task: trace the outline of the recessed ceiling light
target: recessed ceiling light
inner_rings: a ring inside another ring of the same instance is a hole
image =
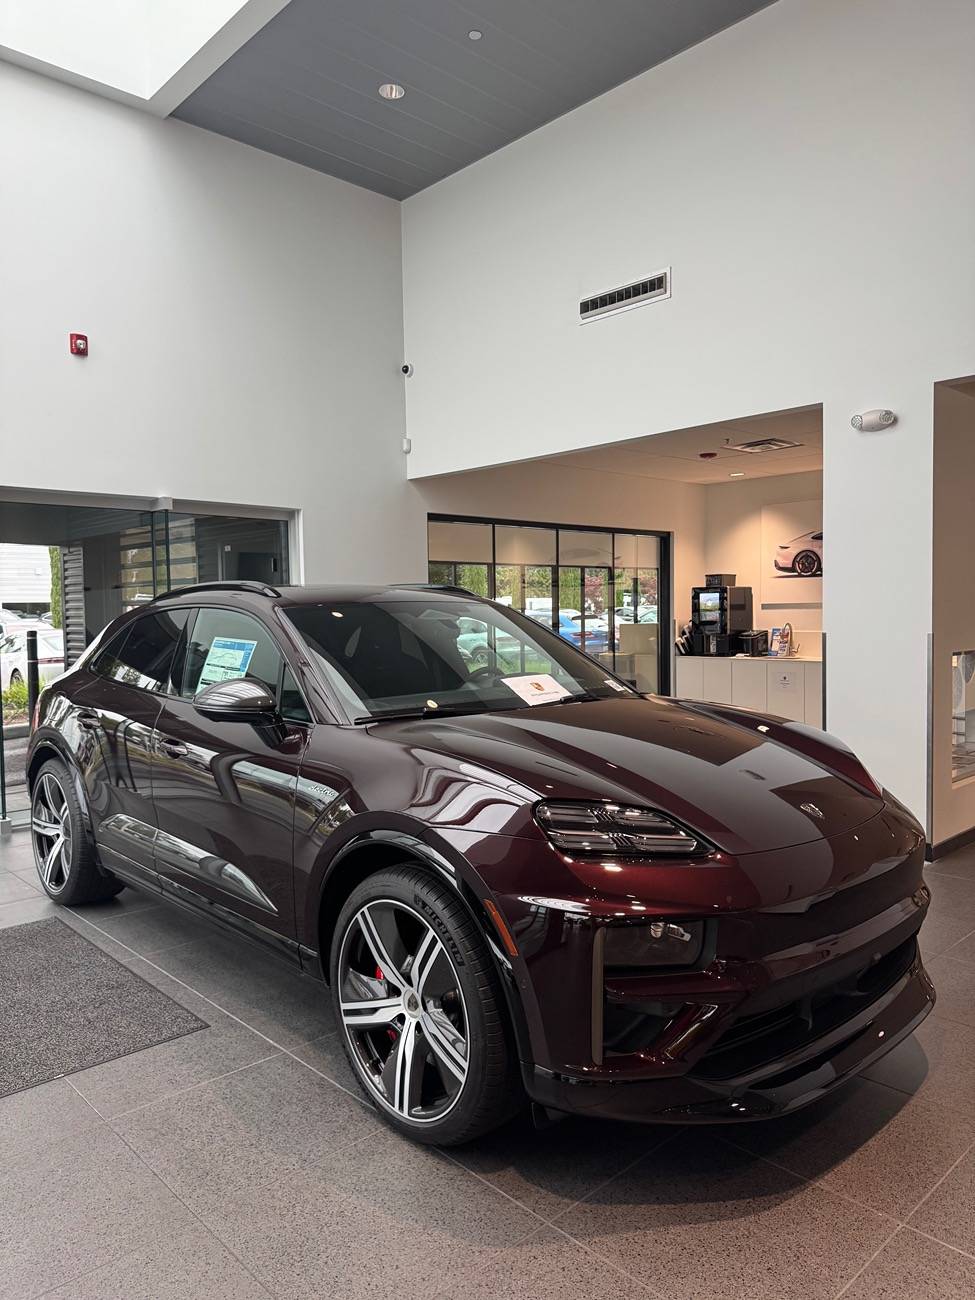
[[[744,471],[738,471],[736,472],[731,472],[729,476],[731,478],[737,478],[746,476]]]
[[[405,94],[405,88],[401,85],[397,83],[383,83],[378,89],[378,93],[380,97],[386,100],[397,100],[402,98]]]
[[[471,29],[468,33],[468,38],[472,41],[477,41],[481,39],[483,34],[479,29]]]

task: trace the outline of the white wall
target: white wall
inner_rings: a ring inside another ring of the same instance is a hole
[[[413,476],[441,473],[818,402],[848,376],[870,376],[890,363],[932,379],[969,371],[943,368],[975,345],[971,295],[975,249],[971,240],[975,6],[964,0],[783,0],[404,202],[406,345],[416,372],[407,389]],[[622,284],[666,266],[673,267],[673,298],[580,327],[577,302],[582,294]]]
[[[787,475],[741,480],[728,483],[710,484],[705,487],[705,568],[707,572],[734,572],[739,584],[753,589],[754,627],[770,629],[789,621],[795,629],[810,632],[818,631],[822,625],[822,607],[781,606],[762,608],[762,575],[768,559],[763,550],[762,527],[762,508],[793,502],[811,501],[822,498],[822,473],[814,471]],[[803,644],[802,653],[819,653],[817,637],[815,643]]]
[[[965,391],[941,385],[935,390],[933,610],[932,677],[933,818],[932,841],[938,844],[975,826],[975,778],[953,785],[951,775],[952,653],[975,650],[975,514],[972,507],[975,482],[975,383]]]
[[[176,121],[162,121],[17,68],[0,65],[0,120],[17,128],[0,132],[0,280],[7,309],[0,311],[0,482],[6,486],[263,505],[301,510],[307,579],[412,580],[425,573],[425,528],[414,490],[406,483],[403,454],[400,212],[396,202]],[[68,354],[68,331],[87,332],[91,354],[83,361]]]
[[[88,0],[83,5],[71,0],[0,0],[0,58],[165,116],[182,100],[159,92],[172,81],[178,81],[178,92],[183,99],[289,0],[142,0]]]
[[[975,249],[970,230],[975,203],[975,81],[971,74],[975,5],[962,0],[780,0],[777,4],[405,202],[406,351],[417,372],[406,389],[412,475],[435,474],[818,402],[824,408],[824,527],[833,559],[824,582],[824,626],[829,637],[827,722],[859,750],[881,780],[923,816],[926,803],[926,661],[931,612],[932,383],[975,371]],[[672,299],[583,326],[577,324],[578,297],[664,268],[673,267]],[[856,435],[849,427],[851,413],[881,404],[898,410],[900,423],[883,435]],[[864,656],[861,633],[866,618],[884,654]]]

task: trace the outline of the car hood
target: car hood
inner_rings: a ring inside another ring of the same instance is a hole
[[[747,726],[712,716],[670,700],[631,697],[544,706],[502,712],[376,724],[371,731],[415,750],[431,750],[497,773],[546,799],[607,799],[654,806],[671,814],[723,850],[737,855],[788,847],[851,831],[881,811],[884,802],[833,771],[828,764],[793,748],[781,738],[773,738]]]

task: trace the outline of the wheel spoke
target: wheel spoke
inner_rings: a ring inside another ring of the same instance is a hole
[[[385,979],[402,989],[407,987],[408,983],[393,960],[382,938],[369,906],[364,906],[358,914],[358,922],[366,943],[378,967],[382,972]]]
[[[417,1050],[417,1022],[408,1018],[383,1068],[383,1080],[390,1102],[400,1114],[410,1118],[412,1110],[421,1104],[422,1076],[425,1062],[422,1053]]]
[[[427,929],[413,957],[409,971],[409,976],[418,994],[423,995],[430,972],[443,951],[442,947],[433,930]]]
[[[50,811],[56,816],[60,815],[60,811],[66,800],[58,784],[49,773],[45,773],[42,782],[45,794],[45,800]]]
[[[64,839],[59,835],[54,838],[43,864],[43,877],[46,884],[50,887],[54,887],[54,878],[56,869],[60,862],[60,854]]]
[[[381,1026],[391,1024],[396,1016],[403,1012],[402,997],[395,997],[371,999],[363,1001],[344,1001],[340,1004],[343,1019],[350,1028],[358,1029]]]
[[[463,1081],[467,1071],[467,1050],[465,1042],[452,1023],[441,1010],[433,1009],[422,1012],[420,1023],[424,1032],[424,1036],[439,1065],[444,1066],[458,1081]]]
[[[56,821],[52,821],[46,820],[42,817],[35,814],[32,820],[32,828],[35,833],[48,838],[62,834],[62,828],[60,820]],[[42,809],[43,813],[49,810]]]

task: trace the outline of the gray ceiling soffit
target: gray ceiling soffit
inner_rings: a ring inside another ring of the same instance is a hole
[[[177,118],[394,198],[403,199],[761,9],[773,0],[467,0],[293,0],[173,112]],[[379,84],[398,81],[408,92],[400,101],[386,102],[377,97]],[[484,34],[478,42],[467,38],[473,28]]]

